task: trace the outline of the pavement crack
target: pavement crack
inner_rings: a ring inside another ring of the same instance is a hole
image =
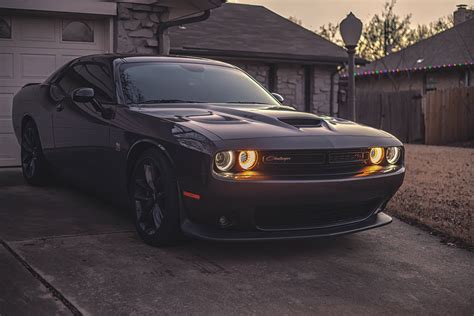
[[[56,239],[85,237],[92,236],[110,235],[117,234],[132,233],[135,231],[133,230],[122,230],[120,231],[103,232],[95,233],[90,233],[70,234],[58,235],[48,236],[38,237],[26,239],[13,240],[9,240],[9,242],[16,243],[20,242],[23,243],[25,242],[44,241]]]
[[[63,294],[44,278],[19,254],[4,241],[0,239],[0,243],[8,252],[12,254],[14,258],[22,264],[31,274],[37,280],[50,291],[51,294],[56,298],[74,315],[79,316],[83,315],[78,308],[73,305]]]

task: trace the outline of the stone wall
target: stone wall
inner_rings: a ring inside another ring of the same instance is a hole
[[[116,37],[115,44],[115,51],[119,53],[157,54],[158,50],[158,45],[156,36],[159,22],[167,10],[163,7],[155,5],[151,5],[128,3],[117,3],[117,17],[115,20]]]
[[[242,69],[248,73],[259,82],[268,89],[269,87],[269,65],[264,63],[253,62],[235,61],[225,61],[232,64]]]
[[[285,103],[294,106],[299,110],[305,111],[305,94],[304,90],[305,82],[305,75],[304,66],[296,64],[277,64],[277,76],[276,85],[274,91],[282,95],[285,99]],[[330,114],[330,102],[331,76],[337,68],[329,66],[315,66],[313,74],[312,112],[320,114]],[[258,62],[227,60],[226,62],[233,64],[247,72],[266,87],[269,88],[269,64]],[[334,96],[333,102],[336,112],[337,89],[338,81],[335,75],[334,88],[333,92]]]
[[[300,65],[286,64],[277,64],[277,71],[276,92],[282,95],[285,99],[285,103],[293,106],[297,108],[298,110],[303,111],[305,110],[305,101],[304,88],[305,82],[304,67]]]
[[[336,71],[336,67],[324,66],[318,66],[314,67],[313,78],[313,84],[312,107],[312,112],[320,114],[330,115],[330,104],[331,82],[331,75]],[[336,107],[337,94],[337,90],[338,84],[337,77],[336,75],[334,79],[333,98],[333,106]],[[334,110],[336,114],[338,112],[336,108]]]
[[[165,8],[157,5],[150,5],[119,2],[117,5],[117,17],[115,20],[115,51],[119,53],[158,54],[157,32],[160,21],[165,17],[167,13]],[[299,110],[305,111],[305,94],[304,90],[305,82],[305,73],[303,65],[295,64],[276,64],[277,75],[274,92],[280,93],[285,99],[285,103],[295,106]],[[314,66],[313,80],[312,111],[316,113],[325,114],[329,114],[330,110],[330,81],[331,73],[335,71],[334,67],[322,66]],[[237,60],[226,61],[241,68],[247,72],[267,88],[269,88],[269,74],[270,68],[269,63]],[[338,89],[334,89],[336,94]]]

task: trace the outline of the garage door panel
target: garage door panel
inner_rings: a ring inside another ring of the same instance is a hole
[[[15,136],[11,134],[0,134],[0,166],[16,166],[20,165],[20,147]]]
[[[13,79],[14,75],[13,66],[13,62],[14,54],[12,53],[0,53],[0,78],[7,79]]]
[[[47,42],[56,42],[56,19],[33,18],[29,17],[30,18],[22,18],[14,19],[13,23],[14,35],[14,40],[24,41]],[[15,26],[18,25],[18,30],[19,31],[15,32]]]
[[[21,78],[43,79],[49,76],[56,68],[56,54],[20,54],[20,60]]]
[[[14,132],[11,118],[0,118],[0,135],[3,134],[11,134]]]
[[[15,92],[12,91],[8,92],[4,92],[0,93],[0,135],[7,134],[11,134],[14,132],[11,117],[12,113],[12,109],[11,105],[13,100],[14,93]]]
[[[2,92],[4,93],[0,93],[0,118],[6,118],[6,117],[10,118],[12,114],[12,109],[11,105],[13,100],[14,93],[12,92]]]

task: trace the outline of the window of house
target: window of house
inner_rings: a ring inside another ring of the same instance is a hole
[[[0,16],[0,39],[10,39],[12,34],[11,29],[11,17]]]
[[[91,21],[63,20],[62,41],[83,42],[94,42],[94,33],[93,24]]]
[[[113,103],[115,99],[114,94],[114,85],[110,69],[106,65],[99,63],[82,63],[76,65],[69,69],[66,73],[57,83],[57,85],[64,93],[69,94],[74,90],[78,88],[93,88],[95,92],[95,97],[99,102],[107,104]]]

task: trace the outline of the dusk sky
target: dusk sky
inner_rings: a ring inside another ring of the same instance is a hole
[[[364,22],[368,20],[373,14],[378,13],[382,10],[385,0],[229,0],[229,2],[233,2],[263,5],[272,10],[285,17],[294,16],[302,20],[304,27],[311,29],[318,29],[320,26],[329,22],[337,22],[341,20],[351,11]],[[452,13],[456,9],[456,5],[462,3],[472,5],[472,0],[398,0],[395,11],[401,15],[412,14],[412,20],[413,26],[420,23],[428,23],[438,18]]]

